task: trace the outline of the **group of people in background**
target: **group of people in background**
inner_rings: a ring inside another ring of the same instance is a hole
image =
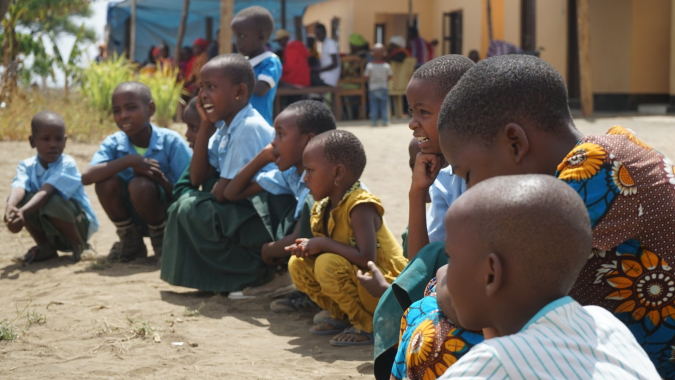
[[[219,55],[203,63],[195,80],[197,95],[184,110],[187,142],[177,133],[150,123],[155,108],[149,88],[137,82],[120,83],[112,95],[113,117],[120,131],[106,138],[81,176],[72,158],[63,153],[67,137],[63,119],[52,111],[39,112],[32,120],[30,143],[38,154],[19,163],[3,219],[12,233],[27,228],[37,245],[15,259],[23,264],[57,257],[57,250],[71,251],[75,260],[97,258],[87,242],[99,225],[83,186],[93,184],[104,210],[120,236],[106,258],[124,262],[149,256],[142,237],[149,236],[162,279],[170,284],[232,294],[267,284],[285,267],[297,291],[271,305],[273,311],[295,312],[304,308],[320,308],[309,331],[336,346],[374,345],[375,375],[377,379],[526,378],[596,378],[651,379],[675,377],[673,362],[675,316],[673,254],[675,250],[675,165],[624,127],[616,126],[601,136],[585,136],[573,125],[564,78],[551,65],[533,56],[506,55],[475,62],[461,55],[446,55],[421,64],[408,84],[407,95],[411,110],[410,168],[413,173],[409,197],[408,229],[400,245],[384,220],[385,207],[360,179],[368,161],[362,144],[352,133],[338,129],[328,106],[312,99],[292,103],[273,119],[271,101],[284,73],[280,59],[265,48],[275,26],[271,14],[262,7],[249,7],[236,14],[231,25],[239,54]],[[372,84],[387,78],[385,46],[377,44],[372,48],[373,64],[367,71]],[[330,46],[321,54],[322,81],[336,63]],[[403,53],[398,44],[388,55]]]

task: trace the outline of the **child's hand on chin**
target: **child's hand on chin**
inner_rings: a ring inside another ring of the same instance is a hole
[[[371,275],[363,272],[359,269],[357,272],[357,277],[360,283],[372,296],[377,298],[381,297],[390,285],[386,280],[382,273],[372,261],[367,262]]]
[[[411,187],[427,191],[428,189],[433,183],[442,167],[443,163],[442,155],[418,153],[413,170],[412,183]]]

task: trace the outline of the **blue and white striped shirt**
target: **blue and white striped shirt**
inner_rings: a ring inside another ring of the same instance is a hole
[[[569,297],[564,297],[548,305],[539,312],[516,334],[487,340],[475,346],[464,356],[447,370],[440,379],[641,379],[657,379],[661,378],[645,352],[625,325],[605,309],[595,306],[584,307]]]

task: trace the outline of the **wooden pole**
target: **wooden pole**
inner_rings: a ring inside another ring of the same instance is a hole
[[[590,32],[589,0],[577,0],[577,15],[578,33],[580,85],[582,112],[583,116],[589,116],[593,114],[594,107],[593,102],[592,76],[590,50]]]
[[[131,9],[130,35],[129,54],[129,61],[134,63],[135,59],[136,37],[136,6],[137,0],[132,0]]]
[[[190,0],[184,0],[182,12],[181,19],[178,31],[176,47],[174,53],[174,63],[177,67],[180,57],[180,53],[182,46],[185,31],[186,21],[188,16]]]
[[[489,43],[491,44],[493,40],[493,34],[492,15],[491,0],[487,0],[487,21],[488,31]]]
[[[280,0],[281,14],[281,25],[282,29],[286,29],[286,0]]]
[[[221,0],[220,24],[219,45],[219,54],[224,54],[232,52],[232,33],[230,25],[233,17],[234,5],[234,0]]]
[[[408,26],[411,27],[414,25],[413,5],[413,0],[408,0]]]

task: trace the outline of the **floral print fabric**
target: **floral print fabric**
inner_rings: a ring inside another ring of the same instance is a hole
[[[425,297],[411,305],[402,317],[400,341],[391,375],[392,380],[412,379],[431,380],[438,378],[453,364],[475,345],[483,341],[483,334],[455,327],[445,316],[438,306],[436,299],[436,280],[434,277],[425,290]]]
[[[675,169],[672,162],[636,137],[631,131],[616,125],[604,136],[585,136],[558,167],[557,177],[565,181],[577,191],[587,206],[593,229],[593,251],[570,295],[583,305],[597,305],[605,308],[626,324],[650,357],[662,377],[669,379],[675,379],[675,273],[671,266],[675,261]]]

